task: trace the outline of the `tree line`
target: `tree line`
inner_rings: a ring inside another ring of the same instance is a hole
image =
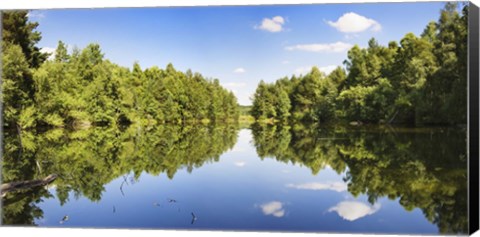
[[[396,123],[420,125],[425,124],[466,124],[467,108],[467,47],[468,25],[468,5],[464,6],[462,12],[459,12],[457,3],[447,3],[440,13],[439,21],[428,23],[420,37],[408,32],[399,42],[392,41],[386,46],[382,46],[373,37],[368,43],[368,47],[362,48],[356,45],[348,51],[348,55],[343,67],[338,67],[327,76],[314,66],[308,74],[282,78],[273,83],[260,82],[253,97],[253,103],[251,114],[257,121],[273,120],[282,122],[295,121],[320,122],[345,121],[353,121],[367,123]]]
[[[26,11],[7,11],[2,13],[2,24],[3,28],[2,43],[3,112],[5,125],[24,129],[40,126],[51,126],[56,127],[86,125],[112,125],[130,123],[153,124],[170,123],[175,124],[197,122],[226,122],[237,121],[239,115],[237,99],[234,94],[221,86],[218,79],[208,79],[190,70],[183,72],[176,70],[171,63],[164,70],[155,66],[143,70],[136,61],[131,69],[117,65],[104,58],[104,54],[98,44],[90,44],[83,49],[74,48],[69,55],[67,45],[60,41],[54,55],[42,53],[36,45],[41,38],[41,33],[35,30],[39,23],[30,22]],[[46,60],[50,55],[53,60]]]

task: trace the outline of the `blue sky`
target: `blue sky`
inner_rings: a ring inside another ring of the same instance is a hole
[[[374,37],[385,46],[391,40],[399,41],[408,31],[420,35],[428,22],[437,20],[444,3],[440,2],[426,2],[422,3],[376,3],[354,4],[281,5],[271,6],[199,7],[129,8],[59,10],[44,10],[30,12],[30,20],[40,22],[38,29],[43,37],[39,44],[46,51],[55,48],[59,39],[71,46],[84,47],[89,43],[99,43],[106,58],[119,65],[130,67],[137,60],[143,68],[156,65],[163,68],[170,62],[179,70],[191,69],[209,78],[218,78],[223,86],[233,91],[243,105],[251,104],[250,98],[260,80],[272,82],[282,77],[307,72],[311,66],[317,66],[326,72],[343,62],[346,58],[348,48],[356,44],[365,47],[370,38]]]

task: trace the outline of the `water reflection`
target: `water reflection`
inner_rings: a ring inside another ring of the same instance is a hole
[[[342,192],[347,191],[347,186],[345,183],[339,182],[331,182],[327,183],[323,182],[310,182],[312,183],[294,184],[287,184],[286,186],[290,188],[300,189],[307,190],[332,190],[338,192]]]
[[[159,126],[152,128],[130,127],[122,129],[114,128],[96,128],[74,131],[59,129],[44,131],[24,132],[19,139],[15,131],[5,133],[3,169],[2,176],[4,182],[39,179],[54,173],[60,176],[49,186],[8,193],[3,199],[2,220],[6,225],[54,225],[43,217],[48,211],[50,217],[54,216],[56,225],[67,214],[62,207],[68,206],[69,210],[76,211],[69,203],[82,204],[86,213],[71,214],[64,225],[95,226],[86,216],[97,216],[105,227],[188,228],[193,224],[196,228],[250,230],[361,231],[366,232],[379,231],[390,232],[401,227],[377,227],[379,217],[398,224],[395,218],[409,219],[420,210],[418,217],[431,226],[421,226],[425,232],[432,233],[429,227],[436,228],[442,233],[466,233],[468,224],[467,211],[466,131],[456,128],[416,128],[317,126],[298,124],[291,126],[256,125],[240,132],[237,125],[211,126]],[[134,210],[140,214],[130,224],[123,219]],[[154,184],[164,192],[152,191]],[[194,175],[184,176],[181,169]],[[393,203],[401,209],[392,209]],[[160,180],[164,175],[169,181]],[[149,175],[140,180],[142,174]],[[59,203],[51,202],[54,197]]]
[[[240,161],[233,163],[238,167],[242,167],[246,165],[246,162]]]
[[[372,206],[370,206],[361,202],[355,201],[344,201],[339,203],[335,206],[330,208],[327,212],[333,212],[333,211],[337,212],[339,216],[340,216],[344,219],[350,221],[354,221],[365,216],[373,214],[379,210],[381,206],[380,204],[376,204]]]
[[[260,206],[264,215],[271,215],[275,217],[282,217],[285,215],[285,211],[283,205],[285,205],[281,202],[277,201],[273,201],[260,205]]]
[[[124,195],[123,188],[129,184],[133,184],[143,171],[156,176],[164,172],[171,180],[177,171],[184,168],[190,172],[208,162],[217,162],[221,154],[233,147],[236,142],[238,129],[234,124],[226,126],[193,126],[189,127],[169,126],[160,126],[149,129],[137,127],[130,127],[125,130],[121,130],[117,128],[97,128],[74,131],[69,131],[61,129],[50,130],[45,132],[23,132],[20,140],[15,131],[6,131],[5,136],[2,179],[5,183],[13,181],[38,179],[51,174],[58,174],[59,178],[54,182],[56,194],[61,206],[65,205],[69,200],[69,193],[73,192],[76,199],[82,196],[94,202],[99,202],[105,190],[104,186],[120,176],[124,179],[119,188],[120,192]],[[30,190],[7,193],[3,200],[2,218],[3,224],[9,225],[13,224],[34,225],[34,219],[41,219],[43,212],[37,204],[52,196],[47,189],[41,187]],[[127,174],[134,174],[128,180]]]
[[[374,207],[379,198],[384,197],[398,201],[408,212],[419,207],[428,221],[437,225],[441,233],[466,233],[468,225],[467,210],[467,187],[466,134],[465,129],[453,128],[422,128],[362,127],[358,128],[352,127],[333,126],[327,127],[297,125],[293,127],[286,127],[271,125],[254,125],[252,131],[258,155],[262,158],[273,158],[278,161],[306,166],[315,174],[328,167],[343,175],[349,193],[355,196],[367,195],[369,203]],[[366,215],[375,213],[378,209],[366,206],[365,204],[352,202],[343,202],[330,209],[348,220],[354,220]],[[342,191],[344,186],[340,184],[309,183],[305,184],[286,184],[290,188],[314,190],[331,190]]]

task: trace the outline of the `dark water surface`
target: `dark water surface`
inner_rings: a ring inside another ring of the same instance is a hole
[[[73,131],[59,129],[39,132],[23,132],[20,140],[15,131],[5,131],[2,182],[39,179],[51,174],[60,175],[53,183],[45,187],[10,192],[3,198],[2,225],[170,229],[260,230],[277,231],[371,233],[455,234],[467,232],[467,178],[466,131],[461,128],[336,127],[319,127],[300,125],[289,127],[256,125],[243,129],[231,125],[227,126],[194,126],[188,127],[162,126],[149,129],[136,127],[122,128],[95,128]]]

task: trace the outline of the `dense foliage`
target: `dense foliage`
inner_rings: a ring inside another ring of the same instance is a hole
[[[314,67],[307,75],[281,79],[273,83],[260,82],[253,97],[252,115],[258,121],[264,120],[325,122],[342,120],[369,123],[438,124],[466,124],[467,106],[467,38],[468,6],[464,6],[462,14],[457,11],[458,6],[454,3],[447,3],[440,16],[439,20],[428,24],[421,36],[409,33],[398,43],[393,41],[387,46],[380,46],[373,37],[368,43],[368,48],[361,48],[356,45],[348,51],[348,57],[344,62],[346,71],[340,66],[327,76]]]
[[[58,127],[92,124],[101,125],[112,125],[128,123],[154,124],[161,123],[185,123],[203,121],[221,122],[236,121],[239,115],[237,100],[233,93],[222,87],[217,79],[210,80],[197,73],[177,71],[170,63],[165,69],[154,67],[142,70],[137,62],[132,70],[117,65],[105,59],[99,44],[91,44],[83,49],[74,49],[69,55],[66,44],[60,41],[52,60],[44,61],[48,55],[41,53],[35,45],[40,39],[40,33],[34,30],[38,25],[28,21],[27,13],[23,11],[9,11],[2,15],[4,33],[2,43],[4,120],[7,127],[16,125],[24,129],[43,125]]]
[[[34,45],[41,39],[40,33],[35,30],[38,25],[37,23],[28,22],[27,11],[13,11],[11,12],[2,12],[2,42],[1,46],[2,52],[2,88],[3,116],[5,123],[10,123],[13,121],[18,121],[20,117],[27,117],[26,113],[32,112],[27,109],[34,105],[34,98],[35,87],[33,81],[33,69],[38,68],[48,55],[40,53],[40,49]]]

